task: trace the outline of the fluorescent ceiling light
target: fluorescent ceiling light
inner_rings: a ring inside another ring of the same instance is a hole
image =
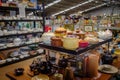
[[[104,4],[98,5],[94,7],[92,7],[88,9],[81,11],[77,12],[80,13],[86,12],[100,7],[101,7],[108,4],[105,3]],[[70,15],[76,15],[78,13],[73,13]]]
[[[45,6],[45,8],[47,8],[51,6],[60,2],[62,0],[57,0],[55,1],[54,1],[51,3]]]
[[[87,12],[88,11],[101,7],[108,4],[104,3],[104,4],[98,5],[94,7],[92,7],[83,11],[78,12],[80,13]]]
[[[51,6],[60,2],[62,0],[57,0],[53,1],[53,2],[46,5],[45,8],[45,9]],[[32,12],[27,15],[33,15],[33,12]]]
[[[90,0],[88,1],[87,1],[77,5],[64,10],[54,14],[51,16],[55,16],[65,12],[70,10],[81,6],[91,2],[95,0]]]

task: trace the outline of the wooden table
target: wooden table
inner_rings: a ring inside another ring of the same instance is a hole
[[[12,80],[31,80],[32,77],[28,76],[27,73],[20,76],[15,76],[13,72],[9,72],[5,75],[8,77]],[[82,78],[76,77],[75,80],[108,80],[113,76],[109,74],[107,74],[99,73],[102,75],[100,77],[96,79],[92,78]],[[50,80],[52,80],[51,78]]]
[[[27,76],[27,73],[22,74],[24,75],[16,76],[13,71],[6,73],[6,75],[9,79],[10,77],[10,80],[31,80],[31,78],[28,74]]]
[[[30,76],[26,73],[22,74],[24,75],[19,76],[15,76],[14,72],[12,71],[7,73],[6,72],[6,76],[10,78],[12,80],[31,80],[32,77]],[[75,80],[108,80],[113,76],[110,74],[99,73],[100,75],[100,77],[96,79],[92,78],[82,78],[76,77]],[[113,66],[117,66],[115,67],[120,68],[120,61],[115,61],[113,64]],[[50,80],[52,80],[51,78]]]

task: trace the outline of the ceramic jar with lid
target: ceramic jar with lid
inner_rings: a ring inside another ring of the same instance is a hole
[[[52,37],[51,40],[51,45],[54,46],[58,47],[62,47],[63,43],[62,44],[62,39],[59,37]]]
[[[79,39],[76,37],[65,37],[61,40],[63,41],[63,46],[65,49],[74,50],[79,47]]]
[[[66,29],[62,27],[59,27],[59,28],[55,30],[55,36],[60,37],[62,37],[66,35]]]
[[[86,41],[81,39],[79,42],[79,47],[83,48],[88,46],[90,44]]]
[[[51,44],[51,37],[54,37],[55,35],[55,34],[51,32],[47,32],[43,34],[41,38],[42,38],[43,43],[47,44]]]

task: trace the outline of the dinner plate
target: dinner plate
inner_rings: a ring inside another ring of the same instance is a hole
[[[30,80],[49,80],[49,77],[48,76],[43,74],[39,74],[39,75],[32,77],[32,79]]]
[[[113,74],[118,72],[118,69],[115,67],[114,66],[105,64],[106,65],[100,65],[98,68],[99,71],[104,73]]]

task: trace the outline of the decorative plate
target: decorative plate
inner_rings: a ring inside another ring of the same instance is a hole
[[[98,68],[99,71],[104,73],[113,74],[118,72],[118,69],[115,67],[111,65],[100,65]]]
[[[49,80],[49,77],[47,75],[41,74],[33,77],[32,78],[31,80]]]

